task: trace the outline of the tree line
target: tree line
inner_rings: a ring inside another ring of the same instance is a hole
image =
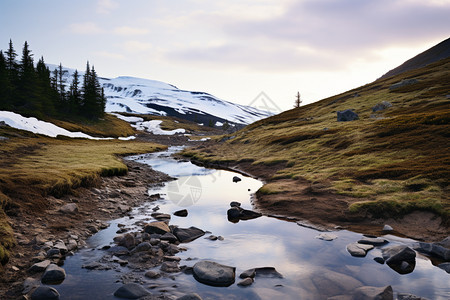
[[[70,82],[66,82],[66,73],[61,64],[52,72],[41,57],[35,66],[32,54],[26,41],[24,44],[20,60],[16,59],[18,55],[10,39],[8,50],[4,52],[0,49],[0,110],[8,110],[28,116],[32,116],[40,118],[47,116],[58,118],[84,118],[96,121],[104,115],[106,100],[103,89],[100,85],[96,71],[87,61],[85,74],[81,77],[76,69],[72,75]]]

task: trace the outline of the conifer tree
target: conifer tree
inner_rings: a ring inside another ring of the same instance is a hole
[[[53,92],[52,87],[50,72],[49,68],[45,64],[44,59],[45,58],[41,57],[36,66],[36,71],[38,83],[38,87],[37,92],[43,109],[43,113],[47,115],[56,115],[56,106],[57,98]]]
[[[43,111],[36,94],[37,80],[32,55],[27,42],[25,42],[23,48],[21,60],[19,66],[19,81],[17,93],[14,97],[18,99],[16,106],[21,107],[27,113],[31,113],[35,112],[40,113]]]
[[[7,66],[7,62],[5,57],[2,51],[0,51],[0,109],[5,110],[10,110],[11,108],[11,104],[12,88],[11,83],[9,79],[9,76]]]
[[[72,78],[72,82],[69,88],[69,99],[70,111],[75,114],[79,112],[81,109],[82,102],[79,85],[80,85],[79,75],[77,70],[74,71]]]

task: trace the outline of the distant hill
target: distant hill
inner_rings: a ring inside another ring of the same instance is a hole
[[[449,38],[429,49],[408,60],[401,65],[391,70],[379,78],[384,79],[393,76],[412,70],[420,68],[428,65],[434,62],[450,57],[450,38]]]

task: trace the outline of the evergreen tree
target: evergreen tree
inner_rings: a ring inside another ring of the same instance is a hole
[[[32,113],[35,112],[41,115],[42,109],[39,100],[36,94],[37,84],[37,78],[34,66],[32,55],[27,42],[25,42],[23,48],[21,60],[19,66],[19,79],[18,88],[15,96],[18,100],[16,106],[22,109],[26,113],[34,114]]]
[[[60,64],[58,68],[58,79],[57,88],[59,93],[60,99],[62,105],[65,106],[66,103],[65,102],[66,98],[65,85],[66,82],[64,77],[64,73],[68,71],[66,71],[64,70],[61,63]]]
[[[43,113],[47,115],[52,115],[52,116],[56,114],[56,108],[57,98],[53,92],[52,87],[50,72],[49,68],[45,64],[44,59],[45,58],[41,57],[36,66],[36,72],[38,84],[38,89],[37,89],[39,100],[40,98],[41,105],[43,109]]]
[[[88,61],[86,71],[83,80],[83,88],[82,86],[83,93],[82,114],[86,117],[90,119],[97,119],[103,116],[106,102],[103,91],[101,87],[94,66],[90,69]]]
[[[12,40],[10,39],[8,51],[6,53],[6,57],[7,69],[9,70],[10,74],[10,79],[12,79],[13,75],[17,75],[17,64],[16,60],[17,54],[13,46]]]
[[[0,109],[3,110],[10,110],[11,108],[12,92],[12,88],[11,83],[9,79],[9,75],[7,66],[7,62],[2,51],[0,51]]]
[[[298,108],[300,107],[302,102],[300,93],[298,92],[296,96],[295,105],[294,103],[294,108]]]
[[[79,86],[80,84],[79,75],[77,69],[73,74],[72,82],[69,88],[69,100],[70,112],[75,114],[79,112],[81,109],[82,102],[80,90]]]

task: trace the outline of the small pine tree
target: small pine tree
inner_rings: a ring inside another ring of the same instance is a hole
[[[12,92],[12,86],[9,77],[9,73],[8,71],[6,59],[2,51],[0,51],[0,109],[3,110],[10,110],[11,108]]]
[[[300,107],[302,102],[300,93],[298,92],[296,96],[295,105],[294,103],[294,108],[298,108]]]

